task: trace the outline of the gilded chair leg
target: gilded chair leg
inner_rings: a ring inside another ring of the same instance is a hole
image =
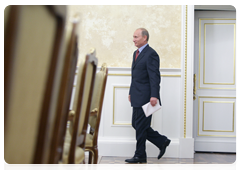
[[[95,148],[93,149],[94,153],[94,160],[93,164],[97,164],[98,162],[98,148]]]
[[[88,164],[92,164],[92,159],[93,155],[91,151],[89,151],[89,157]]]

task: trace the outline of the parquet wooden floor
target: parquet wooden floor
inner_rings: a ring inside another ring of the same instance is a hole
[[[130,164],[125,162],[126,157],[99,157],[98,166],[97,170],[237,170],[238,168],[238,154],[228,154],[206,153],[195,153],[194,158],[192,159],[167,158],[164,157],[159,160],[156,158],[147,158],[147,163]]]

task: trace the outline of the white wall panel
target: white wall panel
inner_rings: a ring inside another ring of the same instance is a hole
[[[162,109],[160,114],[158,114],[154,115],[159,117],[157,118],[154,117],[154,124],[163,134],[168,136],[169,138],[173,138],[181,136],[180,135],[180,129],[179,131],[180,123],[180,114],[181,106],[180,108],[181,100],[180,96],[181,82],[181,77],[162,77],[161,90]]]
[[[235,56],[234,51],[234,36],[233,31],[235,28],[235,24],[233,23],[225,23],[227,24],[222,23],[222,24],[218,23],[214,24],[215,23],[205,23],[205,38],[204,36],[205,43],[204,66],[204,74],[203,79],[204,77],[203,83],[206,84],[222,84],[226,85],[230,84],[234,85],[235,83],[235,66],[234,68],[235,63],[234,56]],[[225,45],[227,41],[228,45]],[[219,43],[214,43],[217,42]]]
[[[125,86],[119,85],[115,85],[113,88],[113,125],[131,125],[131,117],[132,119],[130,112],[131,114],[132,110],[130,103],[127,99],[127,97],[129,93],[129,84]]]
[[[206,136],[227,137],[235,137],[236,135],[236,120],[235,107],[236,98],[234,97],[228,97],[200,96],[198,99],[198,136]]]
[[[236,102],[218,101],[207,101],[203,102],[203,125],[202,130],[205,131],[233,132],[234,130],[234,103]]]
[[[222,18],[224,19],[216,18],[200,18],[199,21],[199,69],[198,73],[199,81],[199,85],[198,85],[200,89],[235,89],[236,87],[235,76],[236,78],[235,69],[235,61],[236,39],[235,41],[236,33],[236,19]]]

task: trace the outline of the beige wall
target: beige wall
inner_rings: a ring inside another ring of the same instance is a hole
[[[97,56],[99,60],[99,67],[102,63],[106,62],[109,67],[131,67],[133,53],[136,48],[133,42],[133,33],[137,28],[142,27],[146,28],[150,33],[149,45],[157,51],[160,57],[160,68],[181,68],[181,6],[68,6],[68,19],[72,17],[77,13],[79,14],[80,18],[79,32],[80,36],[79,43],[80,58],[83,58],[90,48],[92,47],[96,48]]]

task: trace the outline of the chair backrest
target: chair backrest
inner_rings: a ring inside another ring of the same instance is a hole
[[[6,25],[9,17],[9,7],[6,7],[4,10],[4,30],[6,29]],[[4,32],[4,33],[5,33],[6,32]]]
[[[103,64],[100,71],[96,74],[95,83],[93,92],[93,96],[91,104],[91,111],[96,109],[97,111],[97,115],[91,115],[89,119],[89,124],[91,127],[92,132],[94,132],[93,135],[93,143],[97,143],[98,134],[100,122],[102,110],[102,107],[104,98],[105,90],[107,79],[108,73],[108,69],[106,65],[107,64]]]
[[[75,159],[75,150],[77,146],[81,146],[84,150],[85,145],[85,141],[87,128],[87,125],[89,117],[91,100],[92,100],[92,96],[97,64],[98,60],[95,56],[95,51],[91,50],[90,54],[86,54],[86,59],[84,63],[82,71],[79,71],[78,75],[79,74],[77,82],[77,86],[75,93],[75,99],[73,105],[73,110],[75,111],[75,115],[74,119],[73,128],[71,135],[72,139],[71,140],[70,150],[69,152],[68,163],[74,163]],[[81,69],[81,66],[79,66],[79,69]]]
[[[53,119],[56,113],[56,100],[53,100],[54,96],[57,96],[59,87],[58,78],[61,73],[61,68],[57,64],[63,62],[63,54],[61,49],[64,33],[64,29],[66,18],[66,6],[30,6],[8,6],[9,10],[4,32],[4,92],[4,122],[4,155],[6,163],[15,164],[20,164],[43,163],[48,156],[46,155],[47,147],[50,143],[49,136],[49,129],[52,129]]]
[[[64,143],[66,127],[67,127],[68,116],[71,99],[71,95],[73,87],[73,83],[75,75],[77,62],[78,60],[78,35],[77,30],[78,24],[78,20],[74,20],[74,22],[72,22],[70,27],[67,27],[66,34],[65,44],[64,46],[66,47],[64,64],[62,74],[61,81],[61,85],[59,91],[59,95],[57,99],[56,100],[58,101],[57,106],[57,113],[55,117],[55,120],[54,127],[51,133],[52,135],[51,144],[49,148],[50,155],[48,161],[48,163],[52,163],[57,164],[62,159],[62,155]]]

